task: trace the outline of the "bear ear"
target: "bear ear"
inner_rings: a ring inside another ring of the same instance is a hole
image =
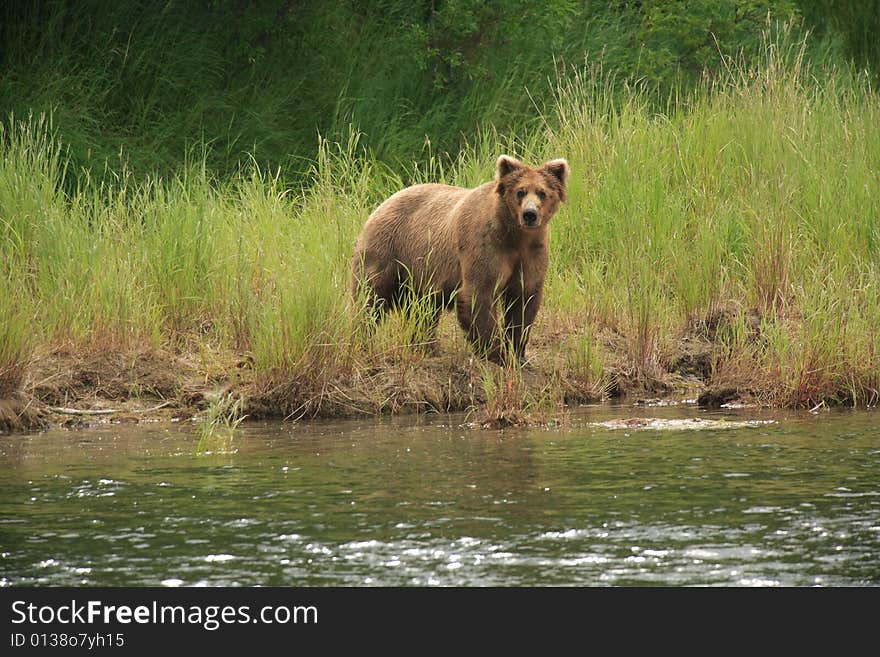
[[[546,162],[542,167],[552,175],[558,179],[563,186],[567,186],[567,181],[570,173],[570,169],[566,159],[559,158]]]
[[[505,187],[503,179],[512,173],[520,169],[524,169],[525,165],[518,160],[507,155],[502,155],[497,159],[496,170],[496,192],[500,195],[505,194]]]
[[[524,164],[518,160],[507,155],[501,155],[498,159],[496,164],[497,172],[497,179],[501,179],[518,169],[526,168]]]
[[[567,193],[567,183],[570,173],[570,169],[567,160],[560,158],[546,162],[541,168],[548,173],[559,182],[560,201],[566,202]]]

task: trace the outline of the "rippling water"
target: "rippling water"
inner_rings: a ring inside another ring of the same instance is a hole
[[[573,412],[564,428],[488,431],[463,427],[464,416],[429,416],[389,421],[248,425],[214,439],[201,454],[193,427],[174,425],[108,425],[88,430],[0,437],[0,582],[4,585],[600,585],[880,585],[880,432],[877,412],[772,413],[753,410],[710,413],[691,408],[638,409],[604,406]],[[741,428],[690,430],[612,429],[592,423],[638,415],[671,418],[771,419],[776,422]]]

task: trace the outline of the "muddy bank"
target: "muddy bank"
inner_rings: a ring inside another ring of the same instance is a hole
[[[15,404],[8,400],[1,402],[8,410],[0,415],[0,431],[34,430],[56,426],[75,428],[101,422],[132,422],[189,419],[207,406],[206,395],[217,383],[204,376],[192,355],[183,355],[149,347],[129,349],[115,348],[80,348],[67,344],[50,348],[38,349],[26,369],[23,383]]]
[[[21,394],[17,394],[13,397],[0,400],[0,432],[17,432],[39,430],[49,425],[45,410],[40,404],[31,399],[25,399]]]
[[[79,427],[108,422],[185,421],[202,418],[210,406],[240,400],[237,411],[252,419],[279,419],[290,420],[428,412],[471,411],[475,421],[493,427],[532,421],[551,421],[568,406],[610,398],[639,400],[690,399],[708,406],[755,402],[750,389],[714,379],[715,346],[709,335],[703,330],[687,332],[659,358],[657,366],[649,372],[629,366],[618,335],[611,332],[601,337],[608,359],[601,377],[589,377],[569,364],[567,353],[557,347],[565,337],[560,331],[549,331],[534,340],[530,362],[525,367],[506,369],[477,360],[466,349],[441,341],[433,356],[407,349],[370,359],[352,360],[332,371],[324,367],[316,377],[258,374],[247,354],[224,351],[167,350],[154,347],[82,349],[67,345],[37,350],[26,369],[21,389],[0,403],[0,432],[27,431],[53,426]]]

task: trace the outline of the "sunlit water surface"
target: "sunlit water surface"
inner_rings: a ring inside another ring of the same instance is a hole
[[[0,585],[578,585],[880,585],[880,433],[877,412],[784,413],[753,410],[705,412],[692,407],[638,409],[626,406],[601,406],[573,411],[562,428],[495,431],[469,428],[461,415],[337,422],[249,424],[214,438],[199,451],[195,427],[169,424],[109,425],[83,430],[0,437]],[[771,419],[774,423],[736,429],[672,430],[609,429],[592,423],[632,417]]]

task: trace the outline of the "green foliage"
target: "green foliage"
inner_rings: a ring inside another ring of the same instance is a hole
[[[234,453],[232,446],[235,431],[247,416],[242,413],[242,399],[234,397],[231,393],[226,393],[211,402],[199,423],[197,431],[199,439],[194,450],[194,456],[203,456],[215,454]]]
[[[762,31],[767,27],[768,16],[780,20],[786,20],[796,14],[793,2],[768,0],[649,0],[641,3],[639,27],[637,33],[640,50],[638,72],[651,82],[667,85],[671,82],[692,82],[701,75],[718,73],[724,57],[742,51],[751,57],[759,51]]]
[[[532,63],[532,59],[558,53],[565,43],[568,30],[573,27],[580,8],[571,0],[556,0],[552,2],[525,0],[516,3],[488,2],[477,0],[452,0],[444,3],[432,3],[423,21],[414,21],[409,27],[410,46],[421,68],[429,72],[434,89],[444,90],[473,83],[493,83],[493,74],[506,72],[504,67],[509,67],[512,59]],[[522,82],[533,82],[534,78]]]
[[[808,25],[824,39],[833,43],[838,41],[845,55],[852,59],[857,67],[869,70],[873,73],[875,81],[880,72],[880,0],[835,0],[831,2],[827,0],[797,0],[797,4]]]
[[[13,289],[13,278],[4,270],[0,275],[0,316],[2,320],[0,324],[0,399],[6,398],[19,389],[23,379],[30,352],[34,342],[27,310],[30,304],[28,299]]]
[[[652,101],[662,105],[673,90],[692,87],[706,71],[717,73],[724,54],[755,53],[768,17],[780,21],[798,13],[790,0],[702,0],[698,2],[578,2],[568,0],[405,2],[398,0],[319,2],[208,0],[159,4],[137,0],[107,4],[98,0],[12,0],[0,8],[0,116],[50,115],[72,165],[71,185],[86,170],[99,179],[121,173],[172,175],[187,161],[204,159],[209,171],[224,178],[233,176],[253,158],[265,169],[280,168],[286,181],[307,176],[318,135],[344,142],[352,128],[363,135],[363,143],[380,160],[401,171],[414,159],[433,156],[453,160],[459,148],[490,124],[502,132],[535,130],[552,102],[557,67],[589,60],[614,72],[613,84],[618,87],[638,81],[654,93]]]

